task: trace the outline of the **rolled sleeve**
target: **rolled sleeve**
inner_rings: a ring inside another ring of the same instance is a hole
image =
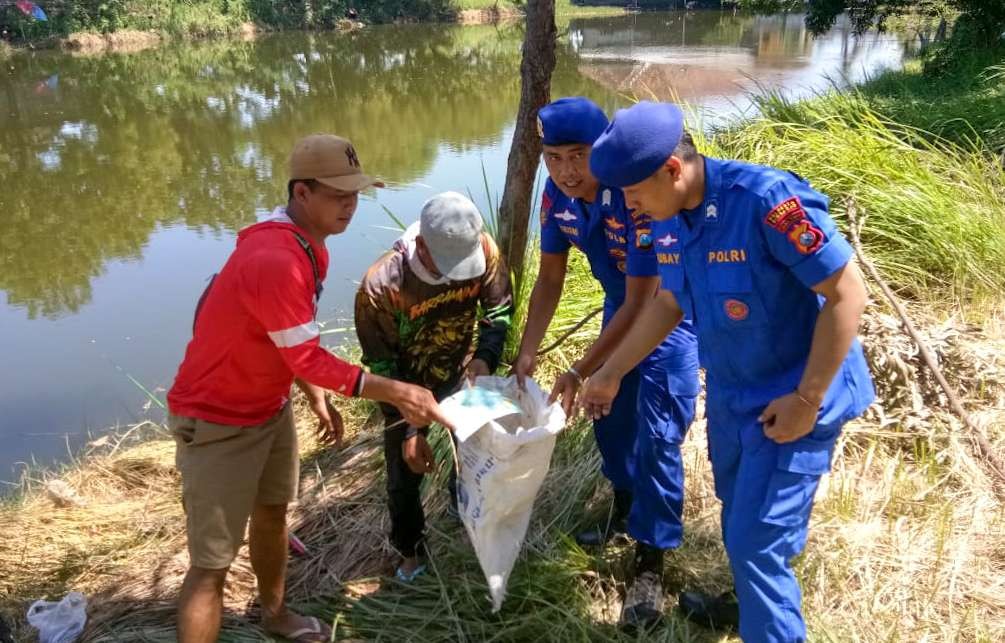
[[[806,183],[793,179],[778,182],[765,193],[760,204],[762,230],[771,255],[788,268],[807,288],[812,288],[846,265],[853,255],[851,246],[838,229],[828,212],[829,201],[826,196],[814,190]]]
[[[560,254],[568,252],[571,243],[553,216],[553,210],[557,194],[557,188],[549,178],[542,196],[540,218],[541,227],[540,244],[541,252]]]
[[[813,255],[794,265],[790,266],[791,271],[807,288],[812,288],[832,275],[846,265],[853,256],[853,249],[846,239],[840,235],[832,238],[826,243]]]
[[[626,219],[629,227],[626,269],[626,275],[633,277],[651,277],[659,274],[659,268],[656,253],[654,247],[654,241],[652,221],[648,216],[627,213]]]

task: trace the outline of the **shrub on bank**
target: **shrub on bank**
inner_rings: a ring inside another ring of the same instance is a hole
[[[155,30],[179,36],[198,37],[225,34],[239,30],[244,22],[253,21],[266,28],[313,29],[327,29],[336,27],[339,21],[349,17],[371,23],[382,23],[400,20],[435,20],[449,18],[457,12],[453,0],[189,0],[183,3],[172,0],[80,0],[76,2],[48,5],[44,7],[48,15],[48,21],[39,21],[26,16],[13,5],[0,5],[0,33],[4,33],[4,39],[14,42],[33,42],[52,37],[64,37],[71,33],[83,31],[106,33],[122,30]]]

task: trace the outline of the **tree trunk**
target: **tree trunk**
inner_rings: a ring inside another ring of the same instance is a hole
[[[941,18],[935,34],[935,41],[940,43],[944,41],[946,37],[947,29],[947,22],[945,18]]]
[[[501,250],[518,283],[522,277],[528,234],[532,193],[542,148],[537,126],[538,110],[550,101],[550,83],[556,60],[555,53],[556,41],[555,0],[528,0],[526,4],[526,31],[522,51],[521,74],[521,96],[513,139],[508,159],[506,182],[499,210],[499,226]]]

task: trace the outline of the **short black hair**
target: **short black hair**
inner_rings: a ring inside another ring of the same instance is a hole
[[[292,200],[293,196],[294,187],[296,183],[302,183],[306,184],[309,190],[313,191],[319,184],[316,179],[293,179],[288,182],[288,200]]]
[[[672,154],[678,157],[684,161],[691,161],[699,156],[697,149],[692,136],[688,131],[684,131],[679,141]]]

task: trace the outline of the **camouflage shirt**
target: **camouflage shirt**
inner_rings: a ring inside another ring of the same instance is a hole
[[[478,335],[473,357],[484,360],[493,372],[498,366],[513,313],[512,293],[508,271],[496,245],[487,234],[482,234],[482,244],[486,257],[486,271],[481,277],[463,281],[445,281],[432,278],[414,255],[417,226],[413,226],[395,245],[369,268],[358,290],[355,303],[355,326],[363,353],[363,361],[373,373],[420,385],[435,391],[458,378],[471,351],[477,325]]]

